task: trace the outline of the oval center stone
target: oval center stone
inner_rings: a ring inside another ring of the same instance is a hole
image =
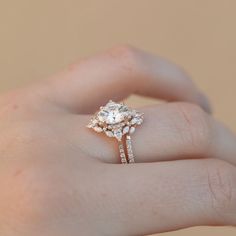
[[[99,120],[103,122],[106,122],[108,124],[114,124],[122,122],[124,120],[125,114],[124,112],[121,112],[117,109],[113,109],[115,110],[106,110],[99,112],[98,117]]]
[[[125,118],[127,114],[127,109],[123,106],[121,104],[113,103],[109,103],[98,113],[98,117],[99,121],[104,122],[108,123],[106,124],[112,124],[110,125],[116,124],[122,122]]]
[[[116,110],[108,112],[108,114],[106,118],[106,122],[109,124],[115,124],[120,122],[124,120],[124,118],[123,114],[118,111],[119,110]]]

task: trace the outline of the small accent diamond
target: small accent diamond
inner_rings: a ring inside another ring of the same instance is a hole
[[[114,137],[118,138],[116,139],[120,141],[122,137],[122,133],[120,129],[116,130],[114,132]]]
[[[112,131],[107,131],[105,132],[108,137],[114,137],[114,135]]]
[[[133,127],[130,127],[129,133],[131,134],[135,132],[135,127],[131,126]]]
[[[97,132],[102,132],[104,130],[100,127],[94,127],[93,129]]]
[[[125,126],[123,130],[123,134],[127,134],[129,131],[129,126]]]

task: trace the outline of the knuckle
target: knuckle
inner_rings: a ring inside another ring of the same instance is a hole
[[[199,106],[187,103],[177,103],[173,106],[175,106],[175,113],[177,129],[182,131],[178,133],[180,134],[182,139],[189,144],[193,148],[199,152],[198,154],[201,155],[205,153],[209,148],[211,143],[212,130],[210,120],[209,120],[207,115],[206,114]]]
[[[211,160],[207,166],[207,188],[208,198],[211,204],[212,209],[220,219],[225,219],[227,215],[232,215],[236,208],[236,194],[235,190],[234,185],[236,178],[235,168],[231,165],[225,162],[218,160]]]
[[[139,50],[132,46],[128,45],[121,45],[114,47],[111,50],[110,48],[109,54],[122,69],[127,72],[132,72],[136,69],[140,59],[140,55]]]
[[[137,52],[137,49],[134,47],[130,45],[128,45],[124,44],[126,45],[119,45],[114,47],[110,49],[110,54],[114,56],[115,57],[121,58],[128,57],[132,57],[136,56]]]

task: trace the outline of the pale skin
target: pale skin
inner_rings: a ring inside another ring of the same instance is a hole
[[[9,236],[76,236],[80,235],[117,236],[132,236],[163,232],[199,225],[236,225],[236,137],[232,132],[212,117],[210,106],[207,99],[193,83],[183,70],[177,66],[161,58],[128,46],[119,46],[69,66],[66,70],[37,84],[3,94],[0,99],[0,230],[0,235]],[[124,165],[119,164],[119,155],[116,140],[94,132],[85,127],[92,114],[109,100],[119,101],[134,93],[159,98],[170,102],[159,105],[140,108],[139,110],[144,113],[145,120],[133,135],[133,149],[136,156],[136,164]]]

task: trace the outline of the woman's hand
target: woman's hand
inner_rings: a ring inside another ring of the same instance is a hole
[[[231,132],[209,115],[210,107],[206,99],[181,69],[167,61],[126,46],[122,46],[72,65],[66,70],[50,79],[29,87],[3,94],[0,101],[0,236],[69,236],[88,235],[115,236],[142,235],[173,230],[198,225],[236,225],[236,138]],[[125,98],[132,93],[154,97],[173,102],[141,109],[145,115],[145,123],[134,133],[133,146],[137,163],[130,165],[120,165],[116,140],[95,133],[86,128],[92,113],[110,99],[117,101]]]

